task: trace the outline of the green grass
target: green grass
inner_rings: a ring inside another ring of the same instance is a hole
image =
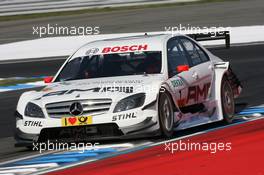
[[[27,83],[32,82],[42,81],[44,79],[42,78],[33,78],[13,79],[12,78],[8,79],[0,80],[0,86],[12,86],[14,85]]]
[[[166,7],[170,7],[187,5],[194,4],[209,3],[216,2],[231,1],[229,0],[200,0],[202,1],[189,2],[169,3],[160,4],[142,5],[131,6],[121,7],[113,7],[97,8],[87,9],[71,11],[55,12],[42,13],[32,14],[19,15],[5,16],[0,16],[0,22],[3,21],[9,21],[18,20],[31,19],[42,18],[46,17],[65,16],[78,15],[82,14],[95,13],[103,13],[121,11],[133,10],[142,9],[157,8]],[[238,0],[230,0],[233,1],[240,1]]]

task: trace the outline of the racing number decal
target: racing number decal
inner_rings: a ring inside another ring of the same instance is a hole
[[[64,117],[61,119],[62,125],[63,126],[74,126],[87,125],[92,124],[92,116],[82,116],[80,117]]]

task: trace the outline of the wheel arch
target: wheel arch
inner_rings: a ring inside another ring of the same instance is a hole
[[[218,120],[222,120],[224,119],[222,107],[221,86],[223,81],[226,76],[226,78],[228,77],[229,63],[230,62],[218,62],[213,66],[215,67],[214,71],[214,75],[212,83],[211,92],[211,98],[216,100],[217,106],[217,108]]]
[[[156,104],[159,104],[160,94],[163,93],[168,93],[168,94],[170,97],[173,103],[173,106],[174,112],[180,111],[176,101],[175,100],[172,95],[173,92],[170,88],[168,84],[164,83],[165,84],[162,84],[160,89],[161,89],[158,94],[157,102],[159,102]]]

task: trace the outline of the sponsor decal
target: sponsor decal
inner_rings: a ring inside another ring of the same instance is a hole
[[[99,52],[99,49],[97,48],[94,48],[87,50],[85,54],[88,55],[93,55]]]
[[[76,126],[87,125],[92,124],[92,116],[82,116],[78,117],[63,117],[61,120],[62,126]]]
[[[182,86],[184,85],[182,80],[180,79],[175,79],[177,80],[172,80],[171,82],[173,87],[177,87]]]
[[[116,83],[123,84],[121,83],[130,84],[136,84],[143,83],[143,80],[136,80],[130,79],[132,80],[128,79],[130,80],[117,80],[113,82],[108,81],[110,82],[105,81],[107,82],[102,82],[105,83]]]
[[[86,82],[88,81],[79,82],[75,82],[74,85],[79,86],[84,86],[88,85],[101,86],[99,87],[106,85],[110,86],[109,85],[113,86],[110,84],[142,84],[143,82],[143,80],[135,80],[131,79],[133,80],[114,80],[116,81],[110,80],[98,81],[88,82],[90,81]],[[59,84],[62,84],[66,82],[60,82]],[[70,84],[72,83],[67,83]],[[58,86],[60,85],[56,85]]]
[[[24,124],[24,126],[29,126],[38,127],[42,127],[43,126],[41,121],[25,121]]]
[[[179,107],[184,107],[186,104],[186,99],[180,99],[178,100],[177,101]]]
[[[208,93],[210,86],[211,83],[206,83],[206,85],[205,83],[201,89],[199,86],[200,85],[189,87],[188,90],[187,103],[192,100],[195,102],[198,102],[199,98],[206,99],[208,95]]]
[[[64,95],[71,94],[75,92],[89,92],[87,91],[96,92],[120,92],[129,93],[133,93],[133,87],[122,86],[118,87],[120,86],[107,87],[107,86],[105,87],[101,87],[86,89],[75,89],[67,90],[52,92],[48,93],[43,95],[42,97],[45,97],[57,95],[59,96],[60,95]]]
[[[118,87],[120,86],[115,86],[111,87],[104,87],[100,89],[100,92],[120,92],[129,93],[133,93],[133,87],[128,87],[122,86]]]
[[[112,121],[123,120],[129,119],[136,118],[136,117],[135,113],[126,113],[128,114],[123,114],[115,115],[112,117]]]
[[[192,86],[188,88],[188,92],[187,99],[179,99],[178,98],[177,103],[179,107],[183,107],[191,101],[196,102],[198,102],[200,98],[205,99],[207,98],[209,89],[211,84],[212,83],[206,83],[206,85],[205,83],[201,89],[199,85],[195,86]]]
[[[143,45],[137,45],[127,46],[123,46],[107,47],[103,48],[102,53],[106,53],[113,52],[111,53],[120,52],[125,52],[132,51],[130,52],[138,51],[142,51],[147,50],[148,46],[149,45],[145,44]]]

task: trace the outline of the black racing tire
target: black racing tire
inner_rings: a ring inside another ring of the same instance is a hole
[[[159,98],[158,111],[159,117],[160,129],[163,137],[169,138],[173,136],[174,120],[174,113],[173,102],[169,94],[165,92],[163,93],[161,93]]]
[[[226,77],[224,77],[222,81],[221,88],[221,102],[223,114],[223,122],[227,124],[233,123],[232,122],[234,118],[235,108],[235,104],[233,91],[230,83]]]

